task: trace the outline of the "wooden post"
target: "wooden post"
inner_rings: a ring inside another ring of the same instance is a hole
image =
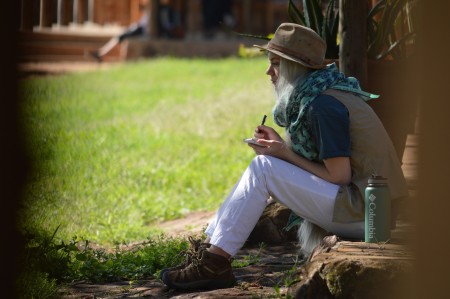
[[[74,0],[73,7],[73,22],[76,24],[83,24],[85,19],[85,12],[86,4],[85,0]]]
[[[26,30],[32,31],[33,29],[33,4],[32,0],[22,0],[21,3],[21,16],[20,29],[25,31]]]
[[[94,23],[94,11],[95,13],[94,4],[95,0],[88,0],[88,12],[87,17],[89,22]]]
[[[74,24],[78,24],[78,17],[79,5],[78,5],[80,0],[74,0],[73,5],[73,15],[72,20]]]
[[[203,21],[201,1],[199,0],[190,0],[185,4],[187,5],[186,26],[186,34],[188,37],[192,37],[197,35],[197,33],[201,32],[203,27]]]
[[[50,0],[41,0],[40,3],[40,20],[39,27],[42,28],[47,27],[51,27],[52,23],[52,1]]]
[[[71,7],[69,3],[70,0],[58,0],[57,3],[57,23],[59,26],[63,26],[68,25],[69,21]]]
[[[63,17],[63,7],[64,5],[63,0],[58,0],[57,3],[57,25],[60,26],[62,25]]]
[[[340,70],[347,76],[352,76],[357,78],[360,82],[362,89],[366,88],[368,84],[367,61],[367,25],[368,3],[366,0],[340,0],[339,12],[340,18],[339,26],[340,38],[340,43],[339,58]]]
[[[157,38],[159,35],[158,17],[159,5],[159,0],[151,0],[149,3],[147,10],[148,8],[148,13],[150,17],[148,24],[150,27],[148,31],[151,38]]]
[[[252,15],[251,8],[252,0],[243,0],[243,18],[244,28],[245,32],[246,32],[250,33],[252,29],[251,26],[251,13]]]

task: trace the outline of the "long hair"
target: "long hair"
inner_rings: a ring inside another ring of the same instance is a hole
[[[288,100],[294,88],[304,80],[310,70],[302,65],[298,63],[280,57],[280,71],[278,79],[275,86],[276,105],[286,108]],[[306,257],[310,256],[313,250],[323,239],[327,234],[327,232],[318,226],[306,220],[303,220],[297,231],[297,237],[301,247],[300,251]],[[287,144],[289,144],[290,140],[286,140]],[[280,111],[285,111],[285,109],[281,109]]]
[[[306,220],[303,220],[297,231],[297,235],[298,241],[300,245],[300,253],[304,255],[307,259],[309,257],[316,246],[318,246],[325,236],[329,235],[325,230],[318,226]]]
[[[298,63],[280,57],[279,75],[277,81],[275,85],[274,90],[276,101],[276,106],[278,106],[278,110],[285,112],[288,101],[291,94],[294,88],[303,81],[307,74],[309,69],[305,67]],[[284,115],[284,119],[286,119],[286,115]]]
[[[275,87],[278,101],[284,98],[288,98],[295,86],[301,82],[304,79],[306,74],[308,73],[309,69],[300,64],[284,58],[280,57],[280,68],[279,66],[280,71],[278,79]]]

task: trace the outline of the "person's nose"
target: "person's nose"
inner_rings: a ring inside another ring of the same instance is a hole
[[[266,75],[272,76],[274,73],[272,65],[269,65],[266,71]]]

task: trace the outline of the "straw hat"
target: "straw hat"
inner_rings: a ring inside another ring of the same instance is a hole
[[[284,58],[301,64],[306,67],[315,69],[319,69],[326,66],[325,60],[326,44],[324,40],[315,32],[309,28],[293,23],[282,23],[275,32],[274,37],[270,40],[268,44],[262,46],[254,45],[256,47],[271,52]]]

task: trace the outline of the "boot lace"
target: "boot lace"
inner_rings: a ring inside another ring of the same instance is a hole
[[[210,245],[207,243],[202,243],[202,239],[194,239],[191,235],[190,237],[189,235],[188,240],[190,243],[190,247],[187,249],[180,252],[177,256],[178,257],[179,257],[183,256],[185,259],[185,263],[188,264],[192,262],[194,260],[196,260],[200,252],[207,248]]]

